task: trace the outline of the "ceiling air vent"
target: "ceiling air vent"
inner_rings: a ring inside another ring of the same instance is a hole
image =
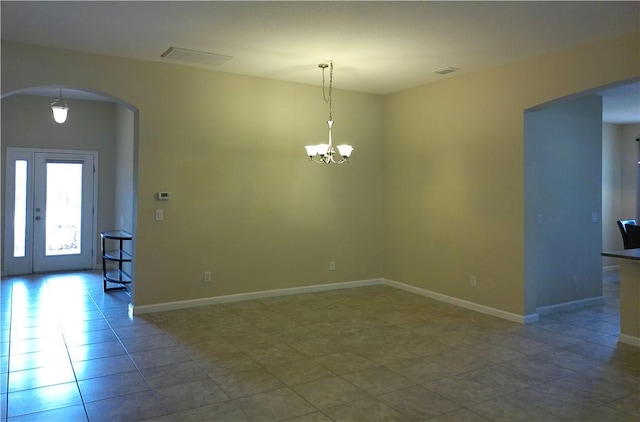
[[[459,68],[448,66],[450,67],[445,67],[434,71],[434,73],[440,74],[442,75],[455,72],[456,71],[460,70]]]
[[[183,62],[212,66],[219,66],[233,57],[217,54],[194,50],[173,47],[169,47],[161,56],[163,58]]]

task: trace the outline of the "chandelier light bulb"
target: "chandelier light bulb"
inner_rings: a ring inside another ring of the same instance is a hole
[[[353,150],[353,147],[349,145],[343,144],[336,147],[337,148],[340,155],[344,158],[349,158]]]
[[[317,154],[321,156],[321,157],[326,155],[330,153],[330,145],[328,144],[320,144],[316,146],[317,150]]]

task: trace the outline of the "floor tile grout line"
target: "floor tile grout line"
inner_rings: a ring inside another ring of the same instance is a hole
[[[13,282],[11,287],[12,293],[11,313],[10,311],[11,318],[10,323],[8,360],[7,371],[7,388],[5,408],[6,410],[6,416],[5,420],[7,420],[11,417],[10,413],[9,404],[9,397],[11,392],[10,389],[10,374],[13,372],[20,372],[18,371],[11,371],[11,355],[12,357],[11,349],[13,342],[11,339],[11,335],[13,328],[13,314],[14,310],[13,301],[13,287],[14,289]],[[49,289],[46,279],[45,279],[43,284]],[[26,412],[26,414],[16,415],[14,416],[21,416],[31,414]],[[30,389],[26,389],[25,391]],[[65,347],[66,350],[66,344]]]
[[[58,314],[56,312],[56,320],[60,329],[61,335],[62,335],[70,366],[74,376],[75,384],[79,394],[83,408],[86,419],[88,421],[90,420],[86,406],[86,402],[82,391],[80,388],[79,382],[77,374],[71,354],[69,349],[69,345]],[[100,309],[88,290],[84,287],[83,287],[86,293],[87,293],[98,310]],[[46,282],[49,288],[53,289],[55,287],[49,286],[49,280],[47,277]]]
[[[13,282],[11,285],[11,297],[9,303],[10,308],[9,315],[8,342],[7,359],[7,373],[3,376],[5,376],[6,386],[6,390],[5,396],[3,400],[3,406],[5,410],[5,417],[2,418],[3,422],[7,422],[9,415],[9,379],[11,359],[11,350],[12,344],[11,337],[11,333],[13,322]]]
[[[65,345],[65,349],[67,353],[67,356],[69,360],[69,364],[73,373],[76,387],[83,407],[85,416],[87,421],[89,421],[89,416],[86,408],[85,403],[84,397],[79,385],[78,379],[75,367],[74,368],[73,362],[65,334],[64,330],[62,329],[62,325],[58,314],[56,314],[56,319]],[[49,286],[49,280],[47,277],[46,282]]]
[[[116,332],[114,328],[104,313],[104,309],[98,305],[95,298],[92,293],[87,288],[87,293],[88,293],[92,301],[102,316],[102,318],[109,327],[118,341],[118,342],[126,353],[127,357],[129,358],[136,369],[136,371],[144,381],[148,389],[154,396],[159,403],[160,401],[157,395],[153,390],[144,376],[141,370],[138,365],[132,357],[130,353],[125,346],[120,337]],[[87,419],[87,421],[90,421],[89,412],[87,406],[89,402],[85,401],[83,396],[83,405]],[[109,397],[111,398],[106,398],[95,401],[107,400],[114,397]],[[79,382],[78,384],[78,388],[80,391]],[[106,292],[103,291],[103,296]]]
[[[11,308],[10,312],[9,333],[9,347],[7,359],[6,389],[5,412],[5,421],[8,421],[9,417],[9,393],[11,366],[12,349],[13,341],[11,341],[11,337],[14,323],[13,318],[14,306],[13,302],[14,298],[13,292],[14,286],[12,282],[11,287]]]
[[[143,373],[144,368],[140,368],[139,366],[133,358],[130,351],[128,350],[123,342],[123,340],[116,332],[114,328],[108,320],[104,314],[102,308],[98,307],[103,315],[105,321],[109,326],[118,340],[118,341],[125,351],[127,356],[132,362],[136,369],[136,372],[141,376],[145,383],[148,388],[147,391],[151,392],[158,402],[158,403],[162,403],[160,398],[155,390],[151,386],[146,378]],[[210,376],[206,377],[211,380],[220,390],[224,392],[224,391]],[[166,416],[171,414],[163,410],[163,415]],[[161,329],[163,334],[170,335],[163,329]],[[195,362],[189,355],[189,362]],[[180,347],[180,345],[176,343],[174,347]],[[172,363],[161,366],[165,366],[174,365]],[[232,399],[225,393],[231,402],[232,400]],[[93,301],[95,302],[95,298],[91,295]],[[86,403],[82,403],[85,404],[85,410],[86,412]],[[205,405],[200,407],[206,407]]]

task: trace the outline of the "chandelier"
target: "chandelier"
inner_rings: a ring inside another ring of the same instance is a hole
[[[353,150],[352,146],[344,144],[338,145],[334,148],[332,144],[332,127],[334,122],[332,118],[332,91],[333,69],[333,61],[328,64],[322,63],[317,66],[322,69],[323,81],[322,87],[324,100],[329,106],[329,117],[327,122],[328,126],[328,144],[322,144],[304,146],[311,161],[318,163],[330,164],[331,163],[341,164],[347,162]],[[325,87],[325,71],[328,67],[330,72],[328,96]]]

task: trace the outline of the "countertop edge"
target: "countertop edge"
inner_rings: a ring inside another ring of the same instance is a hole
[[[601,255],[604,256],[617,258],[638,261],[640,261],[640,247],[635,249],[629,249],[618,251],[606,252],[602,252]]]

